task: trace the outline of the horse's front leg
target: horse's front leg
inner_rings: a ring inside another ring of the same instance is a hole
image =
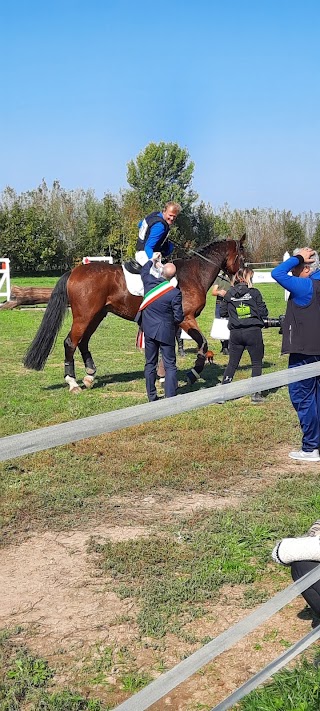
[[[80,350],[85,367],[86,374],[83,379],[83,383],[88,390],[93,387],[96,371],[96,367],[92,357],[91,353],[88,348],[88,343],[82,343],[82,341],[79,345],[79,350]]]
[[[199,379],[204,367],[206,359],[206,354],[208,350],[208,344],[207,340],[198,327],[198,325],[195,319],[189,316],[181,325],[181,328],[196,342],[199,350],[198,351],[194,367],[186,373],[189,383],[194,384],[198,378]]]

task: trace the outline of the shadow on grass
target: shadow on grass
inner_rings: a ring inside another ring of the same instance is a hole
[[[319,626],[320,622],[319,618],[307,604],[304,609],[300,611],[297,615],[298,618],[304,620],[310,620],[311,624],[311,626],[313,629],[318,626]]]
[[[191,366],[183,368],[178,367],[178,381],[186,380],[185,384],[178,388],[178,394],[182,394],[197,391],[201,389],[213,387],[220,384],[226,365],[221,365],[215,363],[211,364],[206,364],[201,374],[200,379],[192,385],[188,382],[187,374]],[[126,372],[110,373],[96,377],[93,388],[94,390],[98,390],[112,384],[116,384],[131,383],[136,380],[140,380],[144,381],[144,372],[142,367],[142,370]],[[67,388],[63,379],[61,382],[42,388],[46,391],[55,391]],[[242,372],[251,371],[251,365],[240,366],[237,370]],[[82,378],[85,371],[79,372],[78,381],[80,386],[82,386]],[[264,366],[269,367],[274,364],[265,361]],[[272,390],[267,392],[276,392],[277,388]],[[87,389],[83,386],[84,391]]]
[[[106,374],[95,378],[93,389],[97,389],[102,388],[113,383],[122,383],[131,382],[137,380],[144,379],[144,374],[142,369],[138,371]],[[42,389],[50,391],[58,390],[66,387],[66,383],[62,379],[61,383],[57,383],[50,386],[46,386]],[[84,370],[81,374],[79,370],[78,380],[80,387],[82,384],[82,379],[85,373]]]

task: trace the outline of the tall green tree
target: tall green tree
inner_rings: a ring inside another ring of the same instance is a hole
[[[141,218],[143,211],[137,192],[132,190],[124,190],[120,195],[121,227],[121,255],[122,259],[135,256],[138,229],[138,223]]]
[[[176,250],[177,256],[183,257],[185,253],[191,250],[199,248],[203,245],[216,240],[223,239],[230,235],[231,229],[226,219],[219,215],[215,214],[213,209],[210,204],[202,201],[199,204],[193,207],[191,212],[188,213],[185,211],[181,213],[177,221],[176,233],[171,236],[176,245]]]
[[[313,249],[315,249],[318,253],[319,255],[320,251],[320,219],[319,221],[314,232],[311,245]]]
[[[285,217],[284,224],[284,228],[285,248],[291,255],[295,248],[304,246],[306,239],[305,233],[303,227],[298,219],[293,217],[289,211]]]
[[[47,208],[47,196],[41,184],[38,189],[25,193],[20,196],[15,195],[13,191],[5,194],[1,207],[2,214],[1,219],[0,252],[10,258],[12,269],[21,272],[26,272],[41,269],[60,269],[65,263],[65,244],[58,233],[50,213]]]
[[[78,259],[86,255],[97,256],[102,256],[108,254],[113,246],[113,256],[118,256],[118,254],[114,254],[114,250],[118,251],[117,245],[119,243],[121,230],[120,221],[120,212],[117,200],[112,194],[106,193],[101,202],[97,199],[93,191],[89,190],[83,196],[83,201],[78,222],[79,227],[78,232],[78,238],[76,244],[76,255]]]
[[[175,201],[180,203],[183,209],[190,210],[198,196],[191,188],[194,168],[194,164],[190,159],[188,151],[177,144],[160,142],[161,143],[150,143],[136,158],[128,163],[127,176],[127,181],[138,197],[139,202],[144,213],[161,208],[169,201]]]

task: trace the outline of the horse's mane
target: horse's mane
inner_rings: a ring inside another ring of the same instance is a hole
[[[204,254],[211,249],[217,247],[221,244],[226,244],[227,242],[232,240],[220,239],[216,239],[212,241],[203,245],[198,249],[196,251],[200,254]]]
[[[186,261],[192,259],[196,259],[197,255],[201,255],[206,256],[207,253],[213,249],[218,247],[221,244],[226,244],[227,240],[222,238],[218,238],[198,247],[195,247],[195,249],[191,248],[190,249],[189,253],[187,253],[181,257],[174,259],[174,262],[184,260],[182,261]]]

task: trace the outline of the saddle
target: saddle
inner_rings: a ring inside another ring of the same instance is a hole
[[[124,262],[124,267],[129,273],[137,275],[138,273],[140,276],[142,266],[136,260],[132,258],[131,260]]]

